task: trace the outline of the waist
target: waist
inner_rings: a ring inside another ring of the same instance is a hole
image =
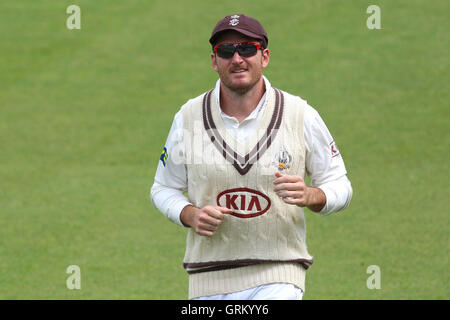
[[[243,266],[235,266],[232,268],[228,268],[214,271],[210,270],[202,272],[191,273],[189,276],[189,299],[205,296],[229,293],[240,291],[265,284],[274,283],[290,283],[304,291],[306,270],[302,264],[297,262],[270,262],[266,261],[261,263]]]

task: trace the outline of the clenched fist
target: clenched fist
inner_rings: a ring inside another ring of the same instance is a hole
[[[183,224],[192,228],[197,234],[210,237],[214,235],[223,220],[224,214],[228,214],[233,212],[232,210],[224,207],[216,206],[206,206],[202,208],[198,208],[191,205],[187,205],[181,212],[180,218]]]
[[[296,205],[302,207],[307,207],[311,210],[317,212],[321,211],[326,202],[326,197],[323,191],[319,188],[310,187],[306,185],[304,180],[301,176],[289,175],[285,175],[279,172],[275,173],[276,178],[273,183],[274,185],[274,190],[279,197],[286,203]]]

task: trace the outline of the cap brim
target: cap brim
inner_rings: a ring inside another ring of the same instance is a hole
[[[212,45],[217,38],[219,36],[224,32],[227,31],[235,31],[249,37],[256,39],[263,40],[265,41],[266,40],[259,35],[254,33],[247,30],[242,29],[238,28],[226,28],[216,32],[210,39],[209,41]]]

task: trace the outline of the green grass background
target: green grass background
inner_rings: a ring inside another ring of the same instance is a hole
[[[2,0],[0,7],[0,299],[187,299],[187,276],[181,265],[184,252],[186,229],[174,225],[151,205],[149,194],[159,157],[174,115],[182,104],[212,87],[218,77],[210,65],[208,38],[215,23],[228,13],[245,13],[258,18],[268,31],[271,62],[265,73],[273,85],[304,98],[319,111],[337,142],[344,159],[354,191],[352,203],[346,211],[324,217],[306,211],[308,248],[316,261],[307,274],[305,299],[449,299],[449,107],[449,1],[398,0],[242,1],[238,2],[129,0],[64,1],[42,0]],[[66,9],[71,3],[81,6],[81,30],[68,30]],[[366,9],[372,3],[381,7],[381,30],[368,30]],[[81,290],[68,290],[66,268],[73,263],[81,268]],[[366,268],[377,264],[381,270],[381,290],[368,290]]]

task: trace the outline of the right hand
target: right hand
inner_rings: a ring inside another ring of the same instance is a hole
[[[182,210],[180,218],[183,223],[188,226],[192,228],[197,234],[210,237],[214,235],[223,220],[224,214],[228,214],[233,212],[232,210],[225,207],[215,206],[206,206],[200,209],[191,205],[188,205]]]

